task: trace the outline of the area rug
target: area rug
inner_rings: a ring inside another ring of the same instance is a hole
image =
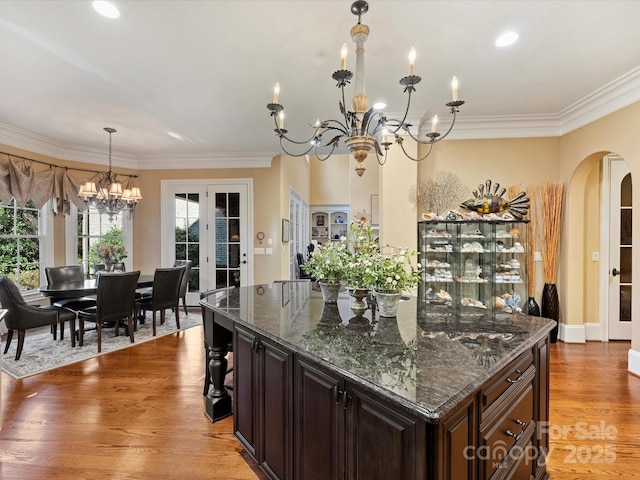
[[[168,310],[164,324],[159,325],[159,313],[157,320],[157,335],[153,338],[151,315],[148,311],[145,323],[138,325],[138,329],[134,335],[135,343],[131,343],[126,328],[120,328],[119,336],[115,336],[113,328],[102,328],[102,352],[98,355],[97,348],[97,334],[95,330],[85,332],[83,347],[79,347],[77,341],[75,348],[71,347],[68,325],[66,325],[64,340],[54,340],[48,327],[27,331],[22,354],[20,360],[16,361],[15,356],[17,341],[17,331],[6,355],[2,355],[2,371],[16,379],[20,379],[59,367],[132,346],[163,336],[177,332],[174,314]],[[180,319],[181,331],[203,324],[201,313],[189,311],[187,316],[181,310]],[[91,323],[85,323],[86,327],[91,328]],[[4,343],[0,355],[4,350]]]

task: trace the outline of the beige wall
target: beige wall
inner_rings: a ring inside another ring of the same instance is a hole
[[[595,155],[601,158],[607,153],[614,152],[620,155],[625,160],[631,171],[632,179],[640,179],[640,144],[637,135],[640,124],[640,101],[561,137],[559,170],[561,178],[569,187],[566,199],[567,215],[564,216],[563,230],[569,232],[583,232],[585,218],[584,197],[587,187],[588,175],[582,173],[581,164]],[[560,287],[566,292],[564,303],[567,321],[571,323],[581,322],[583,318],[584,294],[583,284],[584,272],[584,262],[574,260],[584,258],[586,253],[583,240],[580,235],[568,234],[561,243],[560,271],[564,273]],[[640,352],[640,289],[635,288],[632,295],[632,349]],[[640,272],[640,222],[633,222],[633,272]],[[640,189],[635,188],[633,192],[633,205],[640,205]]]
[[[350,155],[334,155],[325,161],[320,161],[314,156],[310,156],[310,205],[348,205],[350,201]]]

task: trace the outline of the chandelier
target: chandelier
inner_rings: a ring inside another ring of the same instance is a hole
[[[322,161],[328,159],[343,140],[357,162],[355,171],[361,177],[365,170],[364,161],[372,149],[380,166],[385,163],[389,147],[395,143],[399,145],[407,157],[414,161],[421,161],[428,157],[434,144],[446,138],[453,128],[458,110],[465,102],[458,99],[458,80],[453,76],[452,85],[452,101],[446,103],[453,118],[447,131],[443,134],[437,131],[438,121],[437,115],[432,118],[431,131],[423,136],[413,134],[411,130],[412,124],[406,121],[410,106],[412,93],[416,91],[415,86],[421,81],[421,77],[414,74],[415,49],[411,49],[409,56],[409,75],[401,78],[399,82],[407,95],[407,105],[402,119],[390,119],[382,112],[369,107],[369,102],[365,92],[364,63],[364,44],[368,37],[369,27],[361,23],[361,18],[368,10],[368,3],[364,1],[355,1],[351,7],[351,12],[358,17],[358,22],[351,30],[351,36],[356,46],[355,92],[352,101],[352,111],[346,108],[344,89],[354,76],[352,72],[346,69],[347,45],[342,46],[340,70],[335,71],[332,76],[341,90],[342,99],[339,103],[341,120],[318,120],[312,127],[313,132],[307,140],[298,141],[287,137],[287,131],[284,127],[284,106],[279,103],[280,87],[277,82],[274,89],[273,102],[267,105],[270,115],[274,117],[275,131],[280,140],[281,149],[287,154],[293,156],[304,156],[314,149],[318,159]],[[402,135],[407,135],[417,142],[429,146],[425,155],[417,158],[413,157],[404,149]],[[302,152],[292,153],[285,148],[285,141],[292,145],[304,145]],[[329,152],[322,157],[318,148],[330,148]]]
[[[116,215],[123,211],[131,212],[142,198],[139,187],[132,185],[132,178],[136,177],[130,174],[123,189],[123,183],[117,180],[118,175],[112,172],[112,134],[117,131],[109,126],[103,129],[109,133],[109,168],[107,172],[99,172],[96,177],[84,183],[79,189],[78,196],[84,199],[87,205],[96,208],[100,214],[107,213],[110,219]]]

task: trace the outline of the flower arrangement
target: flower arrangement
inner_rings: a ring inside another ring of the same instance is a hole
[[[377,252],[371,257],[372,267],[365,275],[365,284],[374,291],[382,293],[400,293],[416,287],[421,279],[422,267],[420,263],[413,263],[411,259],[417,255],[417,252],[402,248],[386,247],[389,253],[383,253]]]
[[[112,245],[103,244],[98,246],[97,255],[104,261],[105,265],[109,265],[115,263],[121,262],[125,258],[127,257],[127,252],[124,246],[116,244]]]
[[[345,273],[349,260],[349,252],[344,241],[329,241],[317,247],[309,260],[301,266],[302,269],[313,276],[318,281],[325,283],[336,284],[341,282],[345,278]]]

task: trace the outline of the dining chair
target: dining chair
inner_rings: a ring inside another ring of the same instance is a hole
[[[187,307],[186,302],[186,295],[188,290],[190,271],[193,264],[193,260],[176,260],[174,263],[174,267],[180,267],[184,268],[184,271],[180,286],[179,293],[179,299],[182,299],[183,307],[186,315],[188,315]]]
[[[13,337],[14,330],[18,330],[18,342],[15,359],[16,361],[20,359],[23,348],[26,330],[43,326],[50,325],[56,329],[58,324],[63,324],[67,321],[75,322],[75,313],[68,310],[51,305],[42,307],[27,304],[22,296],[19,289],[11,279],[5,276],[0,276],[0,303],[4,309],[8,310],[4,318],[6,326],[8,330],[6,343],[4,354],[7,353]]]
[[[82,266],[78,265],[70,265],[72,266],[49,267],[45,267],[45,275],[48,285],[62,285],[70,283],[80,283],[84,282],[84,272]],[[50,297],[50,303],[58,307],[65,308],[73,311],[77,311],[96,305],[95,298],[83,296],[71,298],[62,298]],[[60,338],[63,339],[64,335],[64,323],[60,323]],[[54,329],[54,339],[56,339],[56,333]],[[72,336],[75,333],[71,331]]]
[[[105,322],[115,322],[115,335],[119,334],[120,320],[127,318],[129,335],[132,344],[134,340],[134,298],[140,271],[132,272],[114,272],[102,273],[97,280],[97,300],[96,305],[78,312],[79,328],[79,345],[83,347],[84,339],[84,322],[88,321],[96,323],[97,334],[98,352],[101,352],[102,338],[102,327]]]
[[[160,323],[164,323],[166,309],[173,309],[175,313],[176,323],[177,330],[180,328],[179,317],[179,293],[182,277],[185,271],[185,267],[173,267],[171,268],[159,268],[155,270],[153,284],[153,288],[150,296],[141,297],[135,300],[136,314],[136,319],[140,310],[144,311],[151,310],[153,319],[153,336],[156,336],[156,312],[160,310]]]

